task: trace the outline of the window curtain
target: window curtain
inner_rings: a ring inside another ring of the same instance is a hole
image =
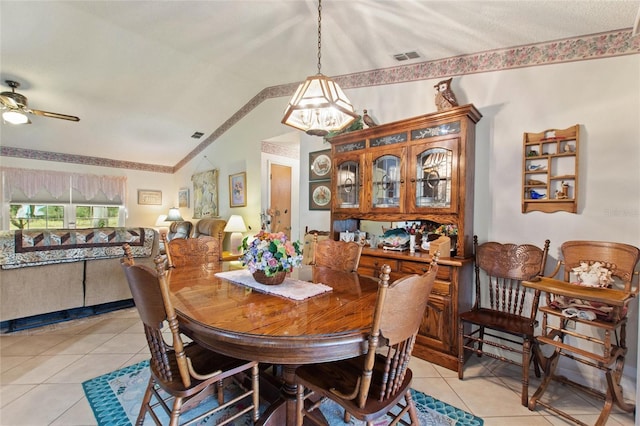
[[[27,198],[32,198],[43,189],[50,193],[57,200],[64,194],[70,197],[70,189],[75,189],[87,200],[94,199],[101,190],[109,200],[120,199],[123,204],[126,200],[126,176],[112,176],[72,173],[13,168],[2,168],[4,179],[4,201],[9,202],[13,193],[17,190],[21,191]]]

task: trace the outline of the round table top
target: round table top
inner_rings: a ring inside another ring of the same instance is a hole
[[[332,291],[299,301],[257,291],[249,287],[226,280],[215,275],[223,270],[222,264],[209,266],[187,267],[172,269],[167,274],[173,303],[178,314],[181,330],[187,335],[202,345],[231,356],[263,362],[283,364],[299,364],[334,361],[360,355],[366,351],[366,337],[370,330],[377,292],[378,279],[317,267],[304,267],[296,269],[292,274],[301,280],[324,284],[332,287]]]

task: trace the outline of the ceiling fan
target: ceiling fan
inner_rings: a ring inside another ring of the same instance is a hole
[[[18,82],[11,80],[5,80],[6,84],[13,90],[0,93],[0,110],[2,110],[2,117],[5,122],[12,124],[30,124],[31,122],[26,114],[27,113],[38,115],[46,117],[62,119],[76,122],[81,120],[78,117],[69,115],[33,109],[29,108],[27,98],[14,90],[20,86]]]

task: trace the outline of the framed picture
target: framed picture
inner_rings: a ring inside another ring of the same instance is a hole
[[[162,205],[162,192],[159,190],[138,190],[138,205]]]
[[[318,180],[325,180],[331,178],[331,172],[332,164],[330,156],[331,150],[323,150],[309,153],[309,181]]]
[[[189,195],[189,189],[187,188],[180,188],[178,192],[178,207],[186,207],[188,208],[190,204]]]
[[[325,181],[318,181],[309,183],[309,210],[330,210],[331,202],[331,183],[330,179]]]
[[[239,207],[246,206],[246,172],[243,172],[235,174],[229,175],[229,187],[230,203],[230,207]]]
[[[193,218],[196,219],[218,216],[218,170],[216,169],[206,171],[192,175],[191,181],[192,179],[194,190],[194,211]]]

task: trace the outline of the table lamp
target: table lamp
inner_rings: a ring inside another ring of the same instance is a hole
[[[156,221],[155,226],[158,231],[160,236],[165,235],[168,233],[169,229],[169,224],[167,220],[167,215],[162,214],[164,215],[160,215]]]
[[[175,207],[171,207],[173,208],[170,208],[165,220],[169,222],[174,221],[182,221],[184,220],[181,215],[179,209]]]
[[[242,232],[247,232],[246,226],[243,219],[240,215],[232,215],[229,219],[224,229],[224,232],[231,232],[230,241],[230,253],[234,255],[238,255],[242,252],[240,248],[243,239]]]

